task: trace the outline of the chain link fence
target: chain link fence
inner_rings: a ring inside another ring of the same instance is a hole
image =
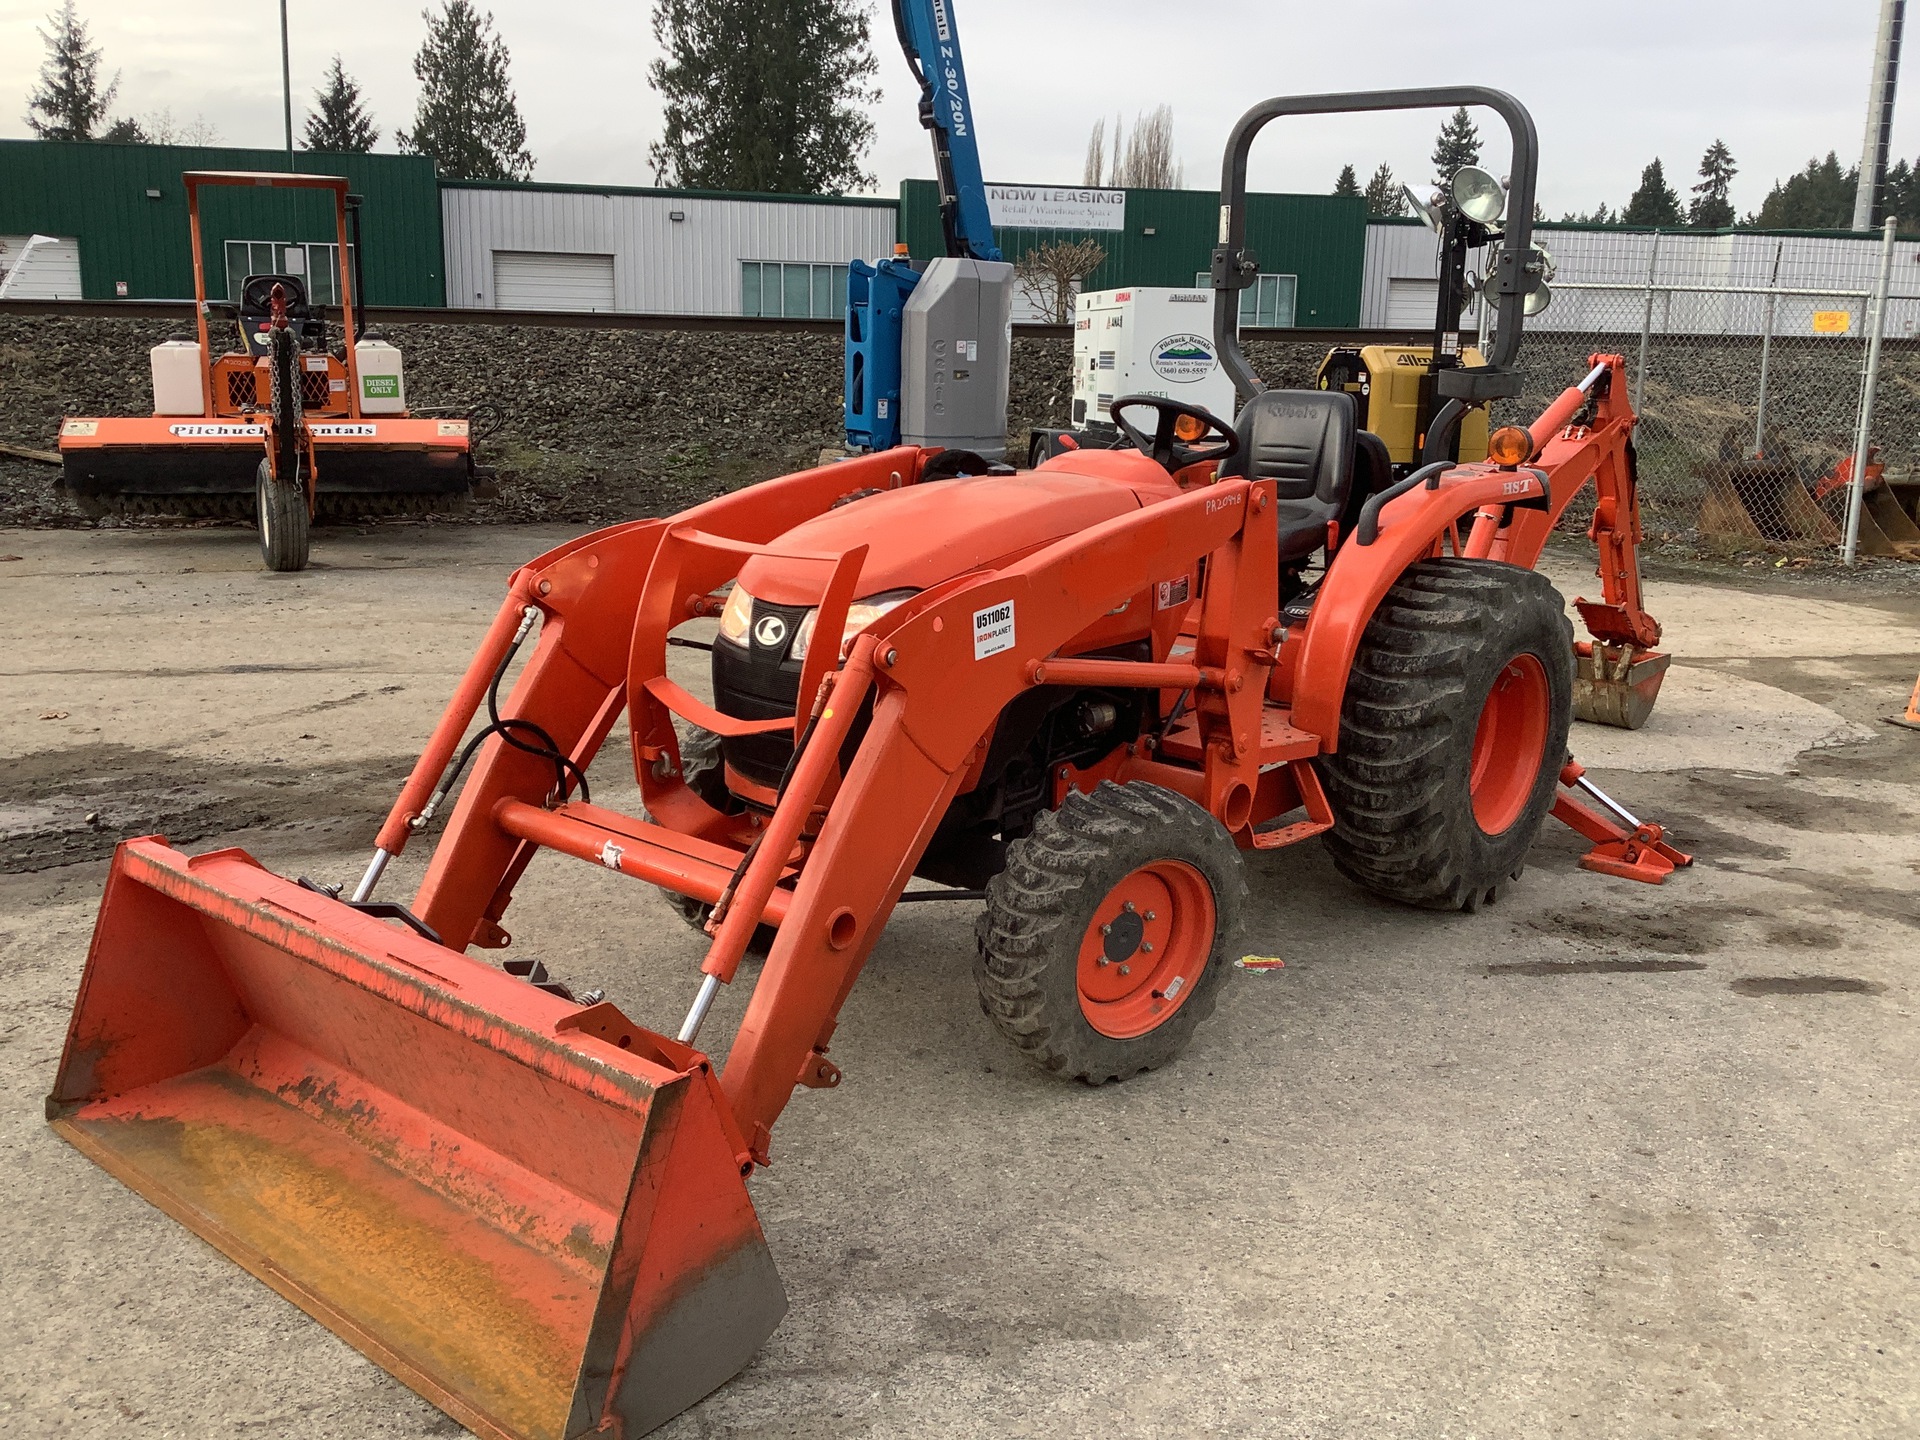
[[[1637,439],[1643,519],[1650,535],[1719,555],[1758,551],[1804,554],[1847,550],[1851,480],[1865,406],[1875,405],[1856,539],[1859,552],[1920,560],[1915,504],[1920,495],[1920,292],[1920,245],[1864,237],[1562,232],[1543,227],[1539,237],[1555,254],[1557,273],[1550,308],[1529,322],[1525,366],[1532,381],[1519,409],[1543,406],[1591,352],[1624,354],[1640,421]],[[1584,526],[1587,516],[1569,513],[1567,524]]]

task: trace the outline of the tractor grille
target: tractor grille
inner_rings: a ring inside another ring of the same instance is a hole
[[[324,409],[330,402],[329,373],[317,371],[301,371],[301,402],[303,409]]]
[[[239,410],[257,408],[258,404],[254,372],[250,370],[229,370],[226,374],[227,402],[229,408]]]

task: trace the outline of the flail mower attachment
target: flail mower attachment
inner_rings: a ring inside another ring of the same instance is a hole
[[[118,849],[48,1113],[55,1129],[85,1154],[481,1436],[518,1440],[644,1433],[702,1397],[744,1366],[784,1315],[786,1298],[744,1185],[745,1154],[705,1056],[633,1025],[610,1003],[582,1008],[334,898],[271,874],[238,850],[189,858],[151,838]]]

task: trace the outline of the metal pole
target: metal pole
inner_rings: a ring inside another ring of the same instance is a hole
[[[1763,345],[1760,365],[1758,404],[1753,446],[1753,459],[1763,459],[1765,454],[1764,429],[1767,407],[1771,341],[1773,337],[1778,295],[1772,292],[1768,296],[1763,329]],[[1776,242],[1776,251],[1770,279],[1770,290],[1776,289],[1784,239]]]
[[[1904,23],[1904,0],[1882,0],[1868,99],[1865,131],[1851,228],[1859,232],[1872,229],[1878,219],[1889,152],[1897,76]]]
[[[290,79],[290,49],[287,0],[280,0],[280,18],[283,66],[283,93],[286,155],[289,173],[293,170],[294,143]]]
[[[1896,216],[1885,218],[1879,271],[1869,323],[1869,336],[1853,459],[1853,473],[1849,492],[1844,547],[1844,564],[1855,565],[1863,504],[1870,430],[1878,377],[1896,230]]]
[[[1644,310],[1635,375],[1631,389],[1631,400],[1636,410],[1644,405],[1643,383],[1647,365],[1649,341],[1654,301],[1654,286],[1661,235],[1657,228],[1652,237],[1646,281]]]

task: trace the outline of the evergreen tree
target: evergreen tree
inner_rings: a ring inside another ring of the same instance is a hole
[[[1883,192],[1883,210],[1886,215],[1897,217],[1899,234],[1909,237],[1920,232],[1920,171],[1902,159],[1892,163],[1886,173]]]
[[[1620,223],[1620,217],[1603,202],[1591,213],[1568,212],[1563,215],[1561,223],[1598,224],[1611,224]]]
[[[1443,193],[1449,193],[1454,175],[1463,167],[1478,164],[1481,156],[1481,143],[1478,131],[1464,105],[1457,109],[1443,126],[1437,137],[1431,159],[1435,169],[1434,184]]]
[[[359,86],[345,73],[340,55],[336,53],[327,72],[323,85],[315,94],[317,109],[307,115],[302,144],[306,150],[342,153],[369,153],[378,139],[380,132],[365,107]]]
[[[1728,197],[1731,180],[1738,174],[1732,154],[1722,140],[1717,138],[1703,155],[1698,171],[1700,182],[1692,187],[1693,198],[1688,206],[1687,223],[1696,228],[1718,229],[1732,226],[1736,215]]]
[[[1748,217],[1748,224],[1764,228],[1801,229],[1850,229],[1858,172],[1856,167],[1841,168],[1835,153],[1830,151],[1824,160],[1810,160],[1805,169],[1782,182],[1776,182],[1756,214]]]
[[[1656,157],[1643,171],[1640,184],[1620,215],[1620,222],[1629,225],[1663,227],[1677,226],[1683,223],[1678,195],[1666,181],[1662,161]]]
[[[105,142],[135,144],[143,144],[154,143],[153,138],[139,121],[131,117],[124,117],[114,121],[99,139]]]
[[[649,67],[649,80],[664,102],[664,131],[649,150],[656,181],[677,186],[816,195],[857,189],[873,183],[861,163],[874,138],[874,124],[863,109],[878,98],[869,82],[876,72],[865,5],[858,0],[655,0],[652,30],[663,54]]]
[[[523,180],[530,177],[536,163],[525,146],[526,131],[509,78],[509,54],[502,38],[493,32],[491,14],[477,11],[469,0],[445,0],[441,15],[423,11],[428,33],[412,64],[421,87],[413,130],[395,132],[401,152],[431,156],[443,176],[462,179]]]
[[[94,139],[96,127],[104,120],[118,89],[119,73],[103,87],[98,74],[102,51],[92,44],[86,23],[77,16],[74,0],[66,0],[61,11],[46,18],[53,31],[38,30],[48,52],[39,72],[39,84],[29,95],[26,123],[37,139],[85,141]]]
[[[1358,182],[1355,167],[1351,164],[1346,164],[1341,169],[1332,192],[1334,196],[1351,197],[1362,195],[1361,188]]]
[[[1406,215],[1407,208],[1401,187],[1389,165],[1383,162],[1377,168],[1363,191],[1370,217],[1391,218]]]

